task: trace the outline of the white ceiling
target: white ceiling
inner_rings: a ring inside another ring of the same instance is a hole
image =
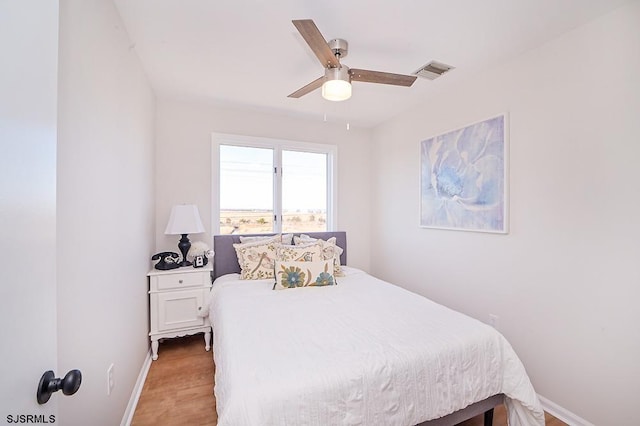
[[[217,104],[255,108],[316,117],[363,127],[374,126],[428,99],[430,94],[438,85],[451,84],[468,75],[485,71],[619,6],[627,0],[231,0],[114,0],[153,88],[159,96],[203,101]],[[324,74],[322,66],[291,23],[291,19],[313,19],[326,39],[343,38],[349,42],[349,55],[342,62],[350,67],[405,74],[411,74],[431,59],[451,65],[457,69],[434,81],[419,79],[409,88],[358,82],[354,83],[352,99],[341,102],[332,102],[322,99],[319,89],[299,99],[287,98],[289,94]]]

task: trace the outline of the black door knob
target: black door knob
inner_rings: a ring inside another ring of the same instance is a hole
[[[49,400],[52,393],[62,390],[63,394],[67,395],[71,395],[75,394],[81,385],[82,375],[79,370],[72,370],[67,373],[63,379],[55,378],[55,375],[53,371],[49,370],[44,373],[39,382],[37,393],[37,400],[39,404],[44,404]]]

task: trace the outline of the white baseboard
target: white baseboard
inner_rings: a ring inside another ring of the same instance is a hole
[[[542,396],[538,394],[538,397],[545,411],[562,421],[570,426],[594,426],[593,424],[573,413],[557,404]]]
[[[131,422],[132,422],[136,407],[144,386],[145,381],[152,362],[152,358],[151,349],[149,349],[134,387],[127,407],[122,419],[121,426],[130,426]]]

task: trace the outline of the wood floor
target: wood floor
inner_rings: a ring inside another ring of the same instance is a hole
[[[176,339],[166,339],[159,347],[159,360],[153,361],[148,374],[131,424],[135,426],[154,425],[178,426],[187,425],[192,426],[201,425],[214,426],[218,423],[213,393],[214,379],[214,367],[212,353],[204,351],[204,340],[202,334]],[[507,426],[506,413],[503,406],[498,406],[495,411],[493,426]],[[482,415],[459,424],[463,426],[483,426],[483,416]],[[567,426],[563,422],[546,413],[546,426]]]
[[[217,425],[217,415],[215,409],[215,399],[213,395],[214,377],[214,368],[212,352],[206,352],[204,348],[204,339],[202,334],[176,339],[167,339],[159,345],[158,360],[153,361],[149,371],[131,424],[135,426],[150,425]]]

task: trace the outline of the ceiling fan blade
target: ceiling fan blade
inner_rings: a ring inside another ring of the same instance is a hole
[[[358,81],[394,85],[410,87],[413,84],[417,77],[408,75],[397,74],[382,72],[368,70],[356,69],[350,68],[351,79],[354,81]]]
[[[308,84],[294,92],[287,96],[293,98],[299,98],[322,86],[325,80],[325,76],[322,76]]]
[[[328,45],[325,39],[313,21],[309,19],[303,20],[294,20],[292,21],[302,36],[325,68],[330,67],[339,67],[340,65],[338,60],[331,49]]]

